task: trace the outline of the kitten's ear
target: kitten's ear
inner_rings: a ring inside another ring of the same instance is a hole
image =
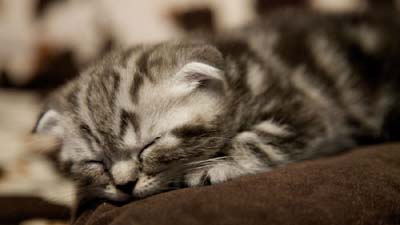
[[[225,83],[223,75],[223,71],[213,66],[200,62],[190,62],[183,66],[176,75],[176,91],[183,93],[189,93],[198,88],[203,87],[208,87],[212,88],[213,87],[224,88]]]
[[[61,137],[63,132],[63,128],[60,123],[60,115],[56,110],[50,109],[40,115],[35,127],[32,131],[33,135],[28,136],[26,142],[26,147],[33,152],[39,153],[47,155],[51,155],[56,153],[61,143]]]
[[[40,134],[51,135],[57,137],[61,137],[62,133],[63,133],[63,129],[60,123],[61,116],[56,110],[50,109],[41,114],[41,115],[38,120],[34,129],[33,128],[33,133]]]

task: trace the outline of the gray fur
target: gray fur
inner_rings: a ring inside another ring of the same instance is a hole
[[[46,114],[39,123],[39,132],[52,132],[54,126],[61,128],[62,132],[53,133],[64,141],[58,158],[68,174],[77,180],[85,198],[105,198],[118,201],[126,200],[132,197],[143,197],[182,186],[195,186],[218,183],[240,176],[265,171],[293,162],[334,154],[360,144],[360,138],[379,138],[388,136],[389,115],[397,115],[398,98],[397,93],[400,59],[399,37],[400,25],[392,17],[360,15],[325,15],[299,10],[286,10],[271,16],[263,22],[259,22],[235,32],[204,38],[200,40],[191,39],[148,46],[137,46],[127,50],[116,50],[83,72],[79,77],[57,92],[55,97],[50,101],[48,108],[58,113],[58,117],[46,118]],[[365,33],[369,33],[374,36],[365,40]]]

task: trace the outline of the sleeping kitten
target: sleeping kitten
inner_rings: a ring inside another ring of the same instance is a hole
[[[118,201],[140,198],[184,186],[196,186],[220,183],[244,175],[264,172],[289,163],[338,153],[360,144],[360,140],[392,137],[390,117],[397,120],[400,66],[400,27],[396,18],[391,16],[351,15],[320,15],[314,12],[298,10],[284,10],[271,15],[263,22],[253,24],[241,30],[213,37],[167,42],[159,44],[133,47],[127,50],[116,50],[80,74],[78,78],[54,93],[36,127],[36,132],[54,135],[63,141],[58,159],[63,170],[77,181],[82,199],[99,198]]]

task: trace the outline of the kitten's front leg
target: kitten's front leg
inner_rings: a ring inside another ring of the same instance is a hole
[[[268,138],[262,137],[259,132],[251,131],[239,133],[233,140],[232,146],[227,156],[220,158],[208,160],[206,164],[196,169],[196,168],[186,175],[186,181],[189,186],[198,186],[223,182],[240,176],[267,171],[276,166],[288,163],[289,161],[286,155],[277,147],[269,142]]]

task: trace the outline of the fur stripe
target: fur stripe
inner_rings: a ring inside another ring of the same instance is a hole
[[[67,96],[67,98],[66,98],[68,103],[74,108],[79,108],[78,93],[79,95],[80,90],[79,86],[74,86],[70,91]]]
[[[247,68],[247,84],[251,91],[254,96],[256,96],[264,92],[267,87],[265,80],[266,80],[267,76],[267,71],[259,64],[252,63],[254,64],[250,64]]]
[[[149,58],[152,54],[155,51],[156,47],[152,47],[144,52],[137,60],[136,63],[138,71],[142,76],[148,78],[149,81],[153,82],[154,80],[152,76],[149,72]]]
[[[120,74],[117,73],[119,72],[113,71],[112,75],[113,77],[113,88],[111,92],[110,98],[110,102],[112,102],[112,110],[114,113],[115,109],[115,102],[120,86],[121,79]]]
[[[144,74],[148,74],[148,66],[147,66],[149,55],[150,57],[151,52],[152,51],[148,50],[141,55],[136,62],[137,68],[139,72],[140,73]]]
[[[138,103],[139,96],[139,91],[141,87],[143,84],[143,77],[141,73],[135,73],[134,76],[132,84],[130,89],[131,101],[136,104]]]
[[[90,128],[87,124],[82,123],[79,128],[80,128],[79,132],[85,141],[90,151],[95,152],[95,150],[94,146],[92,142],[94,140],[97,144],[101,144],[100,143],[99,139],[95,136]]]
[[[268,144],[264,144],[262,140],[257,134],[250,132],[243,132],[237,136],[237,140],[242,143],[246,145],[254,146],[255,147],[250,150],[255,151],[256,151],[260,153],[264,153],[269,158],[271,162],[278,162],[287,160],[285,155],[280,150],[273,146]]]
[[[133,47],[123,52],[121,59],[121,64],[124,69],[127,69],[128,67],[129,62],[131,61],[132,57],[134,54],[135,53],[141,48],[140,46],[136,46],[134,47]]]
[[[208,135],[206,134],[210,133],[210,129],[209,129],[204,126],[200,125],[186,125],[175,129],[174,132],[175,135],[183,139],[197,137],[199,137],[203,135]]]
[[[125,110],[122,110],[121,113],[120,118],[121,116],[120,123],[120,131],[119,135],[120,137],[124,137],[127,132],[127,130],[129,126],[129,124],[132,125],[133,128],[136,134],[140,133],[139,132],[139,122],[137,117],[135,113],[129,112]]]

